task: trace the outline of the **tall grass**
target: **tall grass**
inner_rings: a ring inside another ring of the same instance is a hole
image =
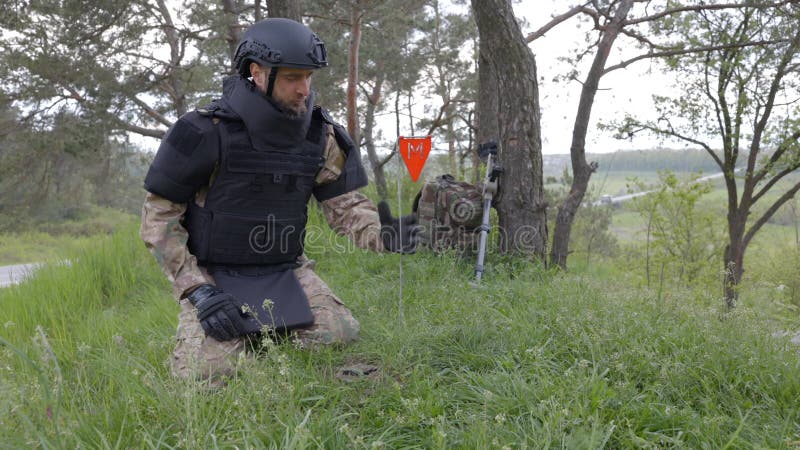
[[[0,448],[705,448],[790,448],[800,439],[800,381],[797,349],[784,338],[772,337],[771,323],[755,308],[746,305],[729,315],[717,310],[718,300],[692,291],[659,300],[653,292],[635,288],[621,272],[551,274],[535,264],[489,256],[485,283],[479,288],[470,287],[471,262],[423,253],[407,257],[315,249],[319,273],[349,306],[362,324],[361,340],[349,347],[303,351],[287,343],[268,346],[258,358],[249,359],[226,388],[214,392],[169,376],[167,362],[171,352],[177,308],[161,273],[130,227],[72,256],[70,265],[49,265],[27,283],[0,291]],[[359,362],[378,365],[379,375],[345,383],[334,376],[338,367]],[[404,285],[400,299],[398,269],[402,259]]]
[[[66,252],[72,251],[91,244],[97,236],[86,237],[66,236],[57,236],[39,231],[28,231],[26,232],[4,233],[0,234],[0,266],[24,263],[39,263],[63,259]]]
[[[90,245],[98,236],[110,234],[137,219],[129,213],[109,208],[92,206],[85,212],[85,216],[75,217],[69,220],[39,220],[29,217],[18,218],[26,225],[12,228],[16,231],[5,231],[0,234],[0,266],[21,263],[42,263],[65,258],[66,254]],[[0,213],[0,230],[5,221],[13,221],[17,218],[4,217]]]

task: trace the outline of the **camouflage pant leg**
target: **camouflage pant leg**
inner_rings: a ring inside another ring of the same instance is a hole
[[[360,327],[359,323],[340,299],[334,294],[323,280],[313,272],[313,262],[305,261],[301,267],[295,269],[295,274],[303,290],[308,298],[314,319],[314,324],[307,328],[295,330],[293,334],[296,342],[305,347],[313,347],[317,345],[345,344],[357,340]]]
[[[239,338],[227,341],[219,341],[206,335],[197,317],[195,308],[186,299],[182,299],[180,303],[181,309],[178,320],[177,337],[177,343],[173,353],[171,368],[173,376],[184,378],[195,378],[216,380],[223,376],[231,376],[235,373],[237,359],[245,350],[245,344],[243,339]]]

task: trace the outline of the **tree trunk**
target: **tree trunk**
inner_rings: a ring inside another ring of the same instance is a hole
[[[262,1],[260,0],[255,0],[254,5],[254,21],[256,22],[261,21],[263,17],[262,8]]]
[[[494,69],[487,55],[491,50],[483,38],[479,42],[479,53],[478,74],[479,90],[478,95],[477,110],[475,115],[476,131],[476,141],[479,145],[490,140],[499,140],[498,110],[499,112],[498,100],[497,80]]]
[[[361,38],[361,26],[362,14],[358,6],[354,4],[351,14],[351,23],[350,38],[348,54],[348,72],[347,91],[346,95],[347,99],[347,124],[348,132],[357,146],[360,146],[360,142],[358,122],[357,105],[358,69],[359,59],[359,50]]]
[[[510,0],[471,0],[480,36],[481,66],[486,62],[493,68],[496,79],[496,91],[505,95],[494,95],[498,102],[496,118],[499,128],[499,161],[505,170],[496,203],[500,229],[500,250],[505,253],[520,253],[534,256],[544,261],[547,244],[546,204],[544,197],[540,128],[540,111],[535,59],[528,47],[513,13]],[[487,130],[479,124],[479,134],[484,137]],[[481,91],[495,87],[481,84]],[[481,124],[485,119],[487,112],[481,111]],[[482,92],[479,101],[484,99],[486,94]]]
[[[473,169],[472,174],[472,183],[476,185],[480,183],[480,168],[481,162],[477,150],[473,148],[470,150],[472,157],[472,165]]]
[[[797,249],[800,249],[800,214],[798,214],[798,203],[794,201],[791,205],[792,217],[794,224],[795,242]]]
[[[744,222],[735,214],[729,216],[729,241],[724,253],[724,294],[726,306],[730,309],[734,308],[738,300],[738,286],[741,281],[744,270],[743,264],[746,247],[744,240]]]
[[[374,141],[374,136],[375,110],[381,96],[381,91],[385,76],[384,72],[380,72],[377,77],[366,106],[364,134],[366,150],[375,181],[378,194],[383,199],[388,198],[388,189],[382,161],[378,157]]]
[[[600,42],[592,65],[583,85],[577,113],[574,125],[572,141],[570,149],[573,177],[570,191],[558,209],[550,257],[550,264],[561,268],[566,269],[571,229],[576,214],[585,195],[591,175],[597,168],[596,163],[589,164],[586,160],[585,145],[591,112],[594,100],[607,59],[614,42],[633,3],[633,0],[623,0],[618,7],[613,20],[606,27]]]
[[[460,179],[460,174],[456,165],[456,152],[454,134],[453,128],[452,119],[447,123],[448,146],[448,150],[449,170],[452,175],[458,179]]]
[[[294,20],[298,22],[302,22],[301,2],[297,0],[270,0],[267,2],[268,10],[268,17],[273,18],[286,18]]]
[[[409,121],[410,136],[415,136],[414,117],[412,111],[412,107],[413,87],[406,92],[407,96],[406,95],[407,102],[406,106],[407,108],[407,114]]]
[[[652,224],[653,218],[652,214],[648,217],[648,221],[646,235],[646,273],[647,287],[650,288],[651,284],[651,238]]]
[[[474,110],[470,110],[466,122],[468,130],[468,140],[467,147],[462,152],[460,159],[460,170],[466,179],[466,173],[465,161],[469,156],[472,169],[471,177],[471,181],[474,185],[479,183],[479,172],[480,162],[474,141],[475,131]]]
[[[395,97],[395,108],[396,130],[396,136],[398,139],[401,134],[400,113],[400,91],[398,90]]]
[[[182,72],[180,68],[183,55],[183,44],[180,39],[177,32],[169,10],[164,0],[158,0],[157,3],[159,12],[163,21],[162,27],[165,37],[170,49],[170,72],[164,86],[173,103],[177,117],[183,116],[187,111],[186,98],[186,94],[181,76]]]
[[[237,73],[233,63],[238,44],[241,39],[241,26],[238,20],[238,16],[236,9],[235,0],[223,0],[223,6],[224,18],[227,29],[227,33],[225,39],[228,45],[230,60],[231,62],[229,74]],[[257,6],[256,12],[258,12],[258,4]]]

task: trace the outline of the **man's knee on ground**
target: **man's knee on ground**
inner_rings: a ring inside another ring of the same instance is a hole
[[[181,304],[182,311],[179,315],[175,349],[174,349],[171,362],[171,371],[174,376],[186,379],[218,379],[225,376],[234,376],[239,356],[244,353],[244,341],[240,338],[223,342],[207,336],[201,326],[192,307],[184,300]]]
[[[358,337],[360,325],[343,303],[333,295],[327,294],[318,294],[309,299],[314,317],[314,324],[310,327],[295,331],[297,341],[302,345],[326,345],[345,344],[355,341]]]
[[[232,377],[236,374],[237,359],[237,355],[230,355],[222,359],[206,359],[202,355],[192,354],[191,355],[175,352],[172,359],[171,372],[174,377],[183,379],[203,381],[210,380],[215,381],[228,377]]]

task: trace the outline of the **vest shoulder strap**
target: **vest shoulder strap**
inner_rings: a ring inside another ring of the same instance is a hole
[[[210,117],[217,120],[213,121],[216,125],[221,120],[242,120],[239,116],[225,108],[224,104],[221,100],[217,99],[206,105],[195,110],[200,115],[206,117]]]
[[[333,125],[338,125],[332,118],[329,113],[326,109],[319,105],[315,105],[313,109],[313,118],[320,120],[328,124]]]

